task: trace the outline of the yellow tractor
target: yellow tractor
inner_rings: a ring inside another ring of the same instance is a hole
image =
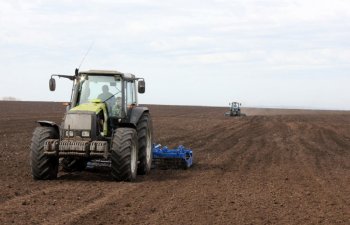
[[[74,75],[52,75],[48,85],[53,92],[57,86],[54,77],[65,78],[73,80],[73,88],[68,109],[64,116],[63,121],[60,125],[50,121],[37,121],[39,126],[34,131],[31,146],[31,167],[33,179],[56,179],[60,162],[64,171],[83,170],[89,161],[106,161],[111,167],[111,176],[118,181],[132,181],[136,179],[137,174],[143,175],[150,172],[152,161],[152,122],[149,108],[138,106],[137,93],[145,93],[145,82],[143,78],[138,78],[133,75],[116,71],[102,70],[92,70],[79,72],[77,68]]]

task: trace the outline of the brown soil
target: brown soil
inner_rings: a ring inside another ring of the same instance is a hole
[[[140,176],[136,183],[114,182],[106,172],[85,171],[80,173],[59,173],[59,179],[51,181],[32,181],[29,163],[29,147],[36,119],[44,119],[60,122],[65,109],[60,103],[26,102],[0,102],[0,224],[297,224],[350,224],[350,112],[289,110],[243,109],[249,116],[238,118],[224,117],[225,108],[166,106],[150,106],[154,123],[154,131],[158,142],[171,147],[181,144],[194,150],[195,166],[188,170],[153,170],[149,176]]]

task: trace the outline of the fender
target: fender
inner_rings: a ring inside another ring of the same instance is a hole
[[[51,127],[55,128],[59,135],[59,129],[60,131],[59,127],[55,122],[43,120],[38,120],[40,121],[36,121],[40,126],[45,127]]]
[[[136,107],[132,109],[130,117],[130,123],[134,125],[136,127],[139,120],[143,114],[145,112],[149,112],[149,109],[146,107]]]

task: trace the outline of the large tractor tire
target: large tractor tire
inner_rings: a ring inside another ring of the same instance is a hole
[[[58,139],[59,137],[57,131],[52,127],[37,127],[34,131],[32,139],[31,148],[31,163],[32,175],[34,179],[39,180],[44,180],[53,179],[57,178],[58,168],[58,157],[54,156],[50,156],[44,155],[44,144],[47,139]]]
[[[135,129],[131,128],[118,128],[115,132],[113,136],[111,148],[111,174],[114,179],[118,181],[133,181],[136,179],[137,171],[137,162],[138,154],[137,156],[138,145],[137,134]]]
[[[83,171],[86,167],[87,165],[87,161],[84,159],[79,159],[68,157],[64,158],[63,158],[61,162],[62,169],[65,173],[66,172]]]
[[[147,174],[150,172],[152,164],[152,133],[152,122],[151,117],[149,113],[144,113],[141,117],[137,125],[138,143],[138,158],[139,162],[138,167],[138,174],[143,175]]]

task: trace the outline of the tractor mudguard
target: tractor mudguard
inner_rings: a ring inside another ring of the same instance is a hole
[[[130,123],[134,125],[136,126],[134,127],[136,127],[139,120],[143,114],[144,112],[148,112],[150,110],[146,107],[137,107],[133,108],[130,114]]]
[[[45,127],[51,127],[55,128],[58,133],[59,133],[59,127],[55,122],[43,120],[38,120],[40,121],[36,121],[40,126]]]

